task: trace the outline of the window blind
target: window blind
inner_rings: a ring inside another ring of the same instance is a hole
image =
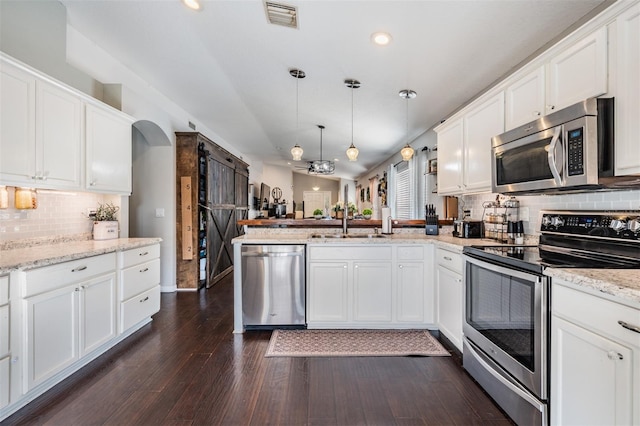
[[[396,166],[396,182],[395,186],[396,200],[395,206],[396,208],[395,217],[399,219],[410,219],[412,214],[411,195],[411,176],[408,162],[403,161]]]

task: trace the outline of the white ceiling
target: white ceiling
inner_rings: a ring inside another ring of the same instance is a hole
[[[201,12],[185,8],[180,0],[61,0],[68,10],[68,23],[101,47],[243,153],[273,164],[286,165],[297,136],[304,151],[303,160],[319,159],[319,131],[315,125],[324,124],[323,159],[338,159],[335,175],[353,179],[391,156],[406,143],[406,101],[397,95],[401,89],[414,89],[419,96],[409,102],[409,136],[411,140],[429,129],[603,2],[599,0],[481,0],[345,1],[315,0],[282,2],[299,8],[299,30],[268,24],[262,0],[204,1]],[[347,162],[345,151],[351,142],[351,90],[342,83],[347,77],[359,80],[363,87],[354,91],[354,143],[361,150],[357,163]],[[296,133],[296,80],[287,72],[291,68],[303,69],[308,77],[299,81],[299,129]],[[389,31],[394,39],[386,48],[372,44],[369,37],[376,31]]]

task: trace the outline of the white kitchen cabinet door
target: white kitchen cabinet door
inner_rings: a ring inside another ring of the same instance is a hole
[[[632,352],[628,348],[556,316],[552,316],[551,396],[551,425],[632,425],[633,369],[632,364],[634,360]],[[637,357],[635,363],[637,367]]]
[[[463,140],[464,136],[463,129],[463,119],[459,118],[452,122],[437,130],[438,152],[438,172],[437,176],[438,190],[438,195],[456,195],[462,193],[463,175]]]
[[[35,111],[36,80],[34,76],[2,60],[0,66],[0,117],[0,184],[8,185],[32,183],[36,173]]]
[[[603,27],[573,45],[551,59],[548,64],[546,103],[546,114],[592,97],[600,96],[607,92],[607,67],[607,26]]]
[[[28,358],[26,376],[26,385],[28,391],[79,359],[78,330],[78,288],[75,284],[25,299],[26,301],[26,352]]]
[[[38,81],[37,85],[36,108],[36,145],[37,149],[36,166],[36,185],[40,188],[67,189],[80,189],[84,161],[83,157],[82,124],[82,103],[80,98],[65,90],[43,81]]]
[[[510,130],[519,126],[530,122],[542,116],[545,112],[545,67],[541,66],[516,81],[507,87],[505,91],[505,130]]]
[[[640,145],[639,140],[640,128],[640,2],[619,16],[616,21],[618,50],[616,57],[616,68],[618,88],[615,99],[616,126],[615,165],[615,175],[620,176],[634,174],[640,174]]]
[[[355,322],[391,322],[392,318],[392,269],[391,262],[356,262],[353,267],[353,313]]]
[[[1,359],[0,360],[0,409],[4,408],[9,404],[10,398],[9,399],[10,393],[10,357],[6,357]]]
[[[496,95],[481,103],[464,116],[464,120],[463,189],[463,193],[491,192],[491,165],[492,161],[491,138],[504,132],[504,92],[502,91]]]
[[[349,266],[348,262],[310,262],[309,267],[308,296],[307,300],[308,304],[307,320],[309,324],[316,322],[337,322],[344,323],[348,321],[348,270]]]
[[[424,262],[399,262],[396,269],[396,318],[398,322],[425,322],[425,312],[427,300],[425,300],[425,266]]]
[[[117,336],[116,317],[116,281],[115,272],[107,275],[90,280],[81,284],[80,313],[80,336],[81,356],[88,353],[106,343]]]
[[[461,352],[462,350],[462,338],[463,334],[462,330],[463,314],[463,288],[461,275],[438,264],[436,268],[436,273],[437,277],[436,282],[437,288],[436,288],[438,304],[438,325],[440,332],[444,334]]]
[[[95,105],[86,104],[85,108],[86,134],[86,181],[87,189],[92,191],[125,194],[131,194],[132,142],[132,120],[123,114],[106,108],[101,108]]]

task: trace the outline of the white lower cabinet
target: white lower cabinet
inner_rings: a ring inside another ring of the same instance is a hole
[[[160,310],[160,248],[158,243],[154,245],[142,247],[120,252],[120,319],[120,332],[124,332],[147,319]]]
[[[621,425],[640,424],[640,333],[624,328],[618,321],[640,328],[640,310],[592,295],[573,288],[560,280],[554,279],[552,291],[551,382],[551,425]]]
[[[160,306],[160,247],[158,243],[138,248],[88,257],[29,270],[12,272],[9,276],[0,276],[0,421],[82,367],[149,322]]]
[[[367,322],[380,323],[390,323],[392,320],[392,302],[392,271],[391,260],[379,262],[371,262],[359,261],[354,263],[353,270],[353,320],[357,323]]]
[[[38,269],[27,273],[27,296],[24,300],[25,306],[26,352],[27,361],[25,378],[27,391],[35,387],[77,361],[83,356],[116,336],[116,311],[115,254],[109,254]]]
[[[463,263],[461,254],[437,247],[436,252],[436,289],[438,308],[437,324],[440,331],[446,337],[461,351],[463,334],[462,328],[464,311],[464,292],[462,278],[462,269]]]
[[[9,276],[0,276],[0,409],[8,405],[10,401],[10,388],[11,384],[10,377],[10,365],[11,353],[10,336],[11,324],[9,302]]]
[[[348,323],[347,307],[348,299],[348,272],[349,264],[346,262],[328,262],[326,261],[316,262],[311,261],[309,267],[309,272],[308,305],[307,320],[309,324],[318,323]]]
[[[410,246],[401,246],[393,244],[372,244],[365,246],[348,244],[340,245],[308,245],[307,323],[309,328],[387,328],[434,327],[433,268],[424,265],[430,260],[431,246],[415,244]]]

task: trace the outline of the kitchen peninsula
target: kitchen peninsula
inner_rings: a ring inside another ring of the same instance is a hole
[[[451,236],[449,227],[445,227],[439,236],[426,236],[423,228],[397,227],[407,224],[399,221],[391,235],[382,235],[371,232],[381,221],[354,220],[349,223],[362,222],[362,227],[351,226],[347,237],[341,234],[340,220],[297,220],[276,219],[243,221],[247,234],[233,239],[235,259],[241,259],[241,245],[301,244],[307,246],[306,261],[307,319],[309,328],[346,327],[362,328],[371,327],[418,327],[441,330],[447,314],[453,308],[460,313],[460,326],[456,321],[454,330],[444,334],[454,343],[460,340],[463,302],[462,278],[464,265],[461,252],[464,246],[497,244],[494,240],[456,238]],[[548,268],[546,274],[559,279],[587,293],[640,309],[640,271],[632,269],[608,270],[564,269]],[[332,265],[345,270],[343,287],[333,289],[342,297],[350,297],[356,288],[366,288],[366,293],[379,295],[380,299],[368,299],[379,309],[384,309],[389,314],[383,318],[356,321],[354,300],[349,300],[334,321],[314,320],[314,294],[321,294],[327,299],[326,288],[321,292],[315,292],[313,287],[327,280],[320,275],[318,265]],[[237,266],[234,277],[235,293],[234,306],[235,310],[234,329],[237,334],[243,332],[242,315],[242,270]],[[418,314],[412,316],[410,321],[401,322],[402,302],[420,301],[422,306],[412,306]],[[366,275],[366,265],[378,267],[372,275]],[[359,276],[366,277],[362,284],[353,281]],[[444,300],[445,294],[456,300]],[[446,304],[446,309],[439,309],[442,303]],[[452,293],[450,286],[457,287]],[[383,300],[388,306],[381,306]]]

